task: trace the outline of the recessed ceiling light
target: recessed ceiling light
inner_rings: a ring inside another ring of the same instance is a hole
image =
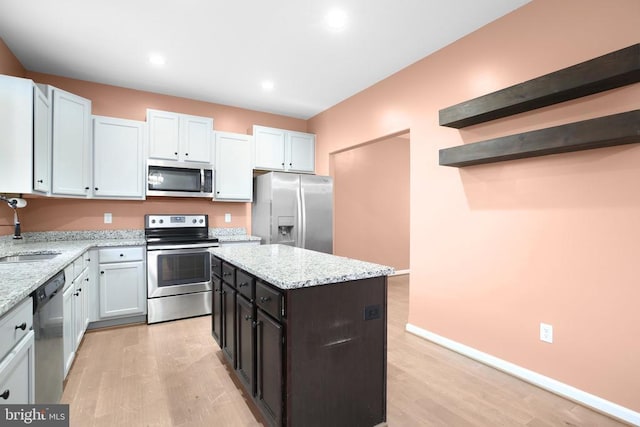
[[[265,80],[267,81],[263,81],[261,85],[263,90],[268,91],[270,91],[274,89],[274,83],[273,81]]]
[[[149,57],[149,62],[153,65],[157,66],[161,66],[165,65],[166,62],[165,57],[159,54],[150,54]]]
[[[325,21],[328,28],[333,31],[339,31],[343,30],[346,26],[348,18],[346,13],[343,9],[334,8],[329,11],[325,17]]]

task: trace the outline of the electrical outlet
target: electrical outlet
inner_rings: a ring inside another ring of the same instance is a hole
[[[104,213],[104,222],[105,224],[109,224],[112,223],[112,213]]]
[[[225,221],[226,223],[230,223],[231,221],[231,214],[229,213],[225,213]]]
[[[549,324],[541,323],[540,324],[540,340],[549,343],[553,343],[553,326]]]

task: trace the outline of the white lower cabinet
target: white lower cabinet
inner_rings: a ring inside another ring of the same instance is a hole
[[[75,290],[73,285],[69,285],[63,292],[63,331],[64,377],[66,378],[75,357],[75,336],[74,332],[75,316],[74,295]]]
[[[34,376],[34,332],[30,331],[0,363],[0,404],[17,404],[34,403],[35,399]]]
[[[72,264],[65,268],[65,285],[63,293],[63,332],[64,374],[65,378],[75,358],[76,352],[81,342],[89,322],[89,305],[91,289],[91,278],[89,272],[89,254],[88,252],[77,258]]]
[[[101,320],[127,316],[144,315],[147,309],[146,280],[146,272],[143,247],[132,247],[128,248],[118,248],[100,249],[99,254],[100,261],[99,272],[99,316]]]
[[[35,373],[34,332],[32,328],[32,301],[30,296],[0,318],[0,405],[9,404],[31,404],[35,402]]]

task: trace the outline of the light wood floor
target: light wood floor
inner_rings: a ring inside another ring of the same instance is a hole
[[[87,333],[67,379],[62,402],[70,404],[70,423],[72,427],[113,426],[261,426],[261,422],[222,362],[221,351],[210,335],[210,317],[197,318],[152,325],[139,325]],[[389,427],[412,426],[522,426],[537,427],[560,426],[624,426],[619,422],[405,332],[409,299],[408,275],[389,278],[388,317],[388,423]]]

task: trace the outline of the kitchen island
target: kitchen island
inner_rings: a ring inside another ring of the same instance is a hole
[[[212,335],[220,346],[224,358],[250,398],[257,406],[270,426],[373,426],[386,421],[386,296],[387,276],[395,271],[390,267],[283,245],[263,245],[212,249],[213,293]]]

